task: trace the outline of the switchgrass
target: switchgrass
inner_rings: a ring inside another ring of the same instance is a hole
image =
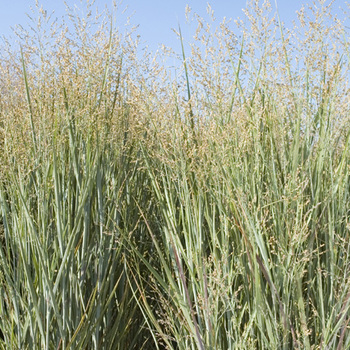
[[[147,52],[142,57],[138,49],[138,38],[131,27],[124,35],[115,29],[112,14],[91,16],[93,4],[87,3],[85,18],[71,14],[59,26],[38,6],[39,22],[31,34],[20,30],[20,50],[4,44],[1,61],[0,136],[1,179],[0,184],[0,347],[8,349],[350,349],[350,196],[349,50],[345,23],[332,14],[332,6],[321,0],[300,10],[294,28],[286,29],[268,2],[251,1],[245,12],[246,20],[237,22],[241,35],[237,37],[228,21],[216,25],[210,6],[207,21],[194,14],[198,26],[188,53],[186,43],[179,30],[179,49],[177,75],[162,62],[172,51],[166,48],[155,56]]]

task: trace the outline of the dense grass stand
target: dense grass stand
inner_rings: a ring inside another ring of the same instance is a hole
[[[299,11],[294,28],[286,29],[268,2],[251,1],[245,12],[246,19],[233,24],[225,21],[217,25],[208,6],[208,18],[201,18],[187,10],[187,16],[199,23],[190,46],[179,30],[179,57],[167,47],[155,54],[138,49],[139,39],[132,26],[124,36],[119,32],[111,13],[83,18],[72,13],[61,23],[54,22],[40,7],[36,9],[39,21],[33,32],[19,31],[20,48],[4,43],[2,50],[0,70],[0,349],[111,349],[223,349],[350,349],[350,180],[349,37],[346,24],[332,15],[332,7],[321,0]],[[176,71],[163,63],[170,54],[177,62]]]

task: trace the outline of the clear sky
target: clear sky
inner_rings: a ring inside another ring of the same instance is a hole
[[[141,35],[142,41],[148,44],[152,50],[157,49],[158,45],[162,43],[175,49],[180,46],[171,28],[177,28],[180,23],[184,37],[189,29],[185,21],[185,8],[187,3],[193,10],[203,17],[206,13],[207,0],[123,0],[122,8],[128,7],[127,14],[129,15],[133,13],[132,23],[139,26],[138,33]],[[4,35],[8,37],[11,33],[10,27],[20,24],[25,27],[30,23],[25,13],[30,13],[30,7],[35,4],[35,0],[0,0],[0,36]],[[220,21],[224,16],[234,19],[238,17],[244,18],[242,10],[246,5],[246,0],[213,0],[209,2],[215,12],[215,17]],[[278,8],[281,19],[288,24],[291,20],[296,18],[295,12],[307,1],[301,0],[277,0]],[[65,12],[65,7],[62,0],[42,0],[38,2],[50,13],[55,10],[54,17],[61,17]],[[111,6],[112,0],[96,0],[95,5],[102,10],[106,5]],[[334,8],[339,8],[340,5],[345,5],[345,1],[335,0]],[[79,4],[81,0],[65,0],[70,5]],[[126,19],[126,15],[120,16],[121,26],[123,25]],[[275,1],[272,0],[272,5],[275,6]]]

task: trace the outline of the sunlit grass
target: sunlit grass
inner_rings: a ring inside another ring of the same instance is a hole
[[[350,343],[350,193],[349,55],[346,26],[332,15],[331,8],[323,2],[299,12],[296,28],[286,29],[267,3],[252,1],[246,11],[247,21],[237,21],[241,36],[237,37],[229,24],[195,17],[198,27],[189,50],[180,30],[177,76],[161,62],[171,51],[141,56],[132,29],[124,36],[114,28],[111,16],[70,17],[70,23],[58,28],[39,7],[40,18],[36,34],[21,32],[21,50],[4,45],[0,68],[0,284],[0,348],[8,349],[350,349]]]

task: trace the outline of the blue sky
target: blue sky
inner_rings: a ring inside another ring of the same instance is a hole
[[[178,28],[178,22],[181,26],[184,36],[190,32],[190,28],[186,25],[185,18],[185,8],[187,3],[193,10],[203,17],[206,13],[207,0],[124,0],[122,4],[122,8],[128,7],[126,14],[133,14],[132,23],[139,26],[138,32],[141,36],[142,40],[149,45],[152,50],[156,50],[158,45],[162,43],[177,50],[179,44],[171,28]],[[0,0],[0,36],[4,35],[8,37],[11,33],[10,27],[20,24],[25,27],[30,23],[25,13],[30,13],[30,7],[34,5],[35,0]],[[224,16],[234,19],[238,17],[244,18],[242,10],[246,5],[246,0],[213,0],[210,2],[215,14],[216,19],[221,21]],[[277,0],[278,7],[281,19],[288,24],[291,20],[296,18],[296,12],[305,1],[303,0]],[[55,10],[54,17],[61,17],[65,12],[65,7],[62,0],[41,0],[40,3],[50,13]],[[111,5],[112,0],[96,0],[95,4],[100,9]],[[81,0],[65,0],[70,5],[79,4]],[[345,1],[336,0],[334,7],[337,8],[341,5],[345,5]],[[126,20],[126,15],[120,17],[121,27]],[[273,6],[275,6],[275,1],[271,0]]]

